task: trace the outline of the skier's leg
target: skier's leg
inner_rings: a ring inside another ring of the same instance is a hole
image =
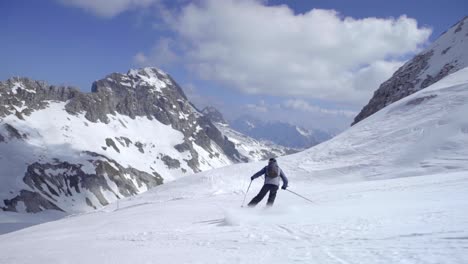
[[[267,203],[268,206],[272,206],[275,200],[278,188],[279,187],[275,185],[271,185],[269,189],[270,191]]]
[[[251,201],[248,205],[249,207],[253,207],[254,206],[263,199],[269,190],[268,186],[264,185],[260,191]]]

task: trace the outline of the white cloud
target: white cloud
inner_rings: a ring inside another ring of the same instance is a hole
[[[195,84],[191,83],[186,83],[182,85],[181,86],[181,87],[191,103],[193,104],[200,110],[208,106],[212,106],[218,109],[222,109],[226,107],[225,106],[224,101],[219,98],[220,97],[212,96],[200,93],[200,90]]]
[[[431,32],[429,28],[418,28],[416,20],[403,16],[396,19],[392,18],[384,19],[375,18],[355,19],[348,17],[343,18],[336,11],[315,9],[303,14],[296,14],[285,5],[277,6],[266,6],[263,1],[247,0],[203,0],[188,5],[176,16],[171,19],[171,25],[185,49],[184,57],[186,65],[204,79],[217,81],[244,92],[252,94],[265,94],[285,96],[303,96],[328,100],[361,103],[366,102],[379,84],[388,78],[402,62],[394,59],[418,51],[421,45],[426,42]]]
[[[84,9],[96,15],[101,17],[110,18],[128,10],[145,7],[147,7],[154,3],[158,2],[158,0],[57,0],[66,5],[67,5]]]
[[[304,100],[299,99],[295,99],[293,100],[288,100],[286,101],[282,104],[283,108],[305,112],[328,115],[340,116],[342,116],[351,118],[357,115],[357,112],[348,110],[340,110],[328,109],[313,105],[308,102]]]
[[[262,100],[257,104],[246,104],[243,108],[250,112],[255,111],[253,112],[261,113],[265,113],[269,112],[269,109],[264,100]]]
[[[225,105],[218,108],[225,114],[227,119],[233,120],[241,116],[248,115],[266,121],[280,121],[312,129],[317,129],[328,130],[337,132],[343,130],[349,126],[357,112],[352,110],[342,110],[317,106],[312,104],[305,100],[299,99],[290,99],[278,104],[262,100],[256,103],[246,104],[240,107],[240,108],[248,111],[239,111],[239,107],[236,105]]]
[[[144,53],[140,52],[138,52],[134,57],[133,59],[135,64],[140,65],[144,65],[148,63],[148,59]]]
[[[176,52],[174,50],[173,52],[174,42],[171,38],[161,38],[152,48],[148,55],[142,52],[139,52],[133,57],[134,63],[140,66],[149,66],[162,67],[171,65],[175,63],[180,59]]]

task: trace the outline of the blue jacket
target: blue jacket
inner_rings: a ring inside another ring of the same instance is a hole
[[[288,185],[288,180],[286,176],[280,168],[280,177],[278,177],[272,178],[265,176],[265,180],[264,184],[272,184],[278,186],[279,186],[280,180],[281,177],[281,179],[283,183],[283,187],[287,187]],[[252,180],[257,178],[267,173],[267,167],[269,166],[265,166],[265,167],[256,173],[252,176]]]

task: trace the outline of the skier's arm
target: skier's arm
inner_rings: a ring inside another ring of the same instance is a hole
[[[264,175],[266,171],[266,167],[263,168],[263,169],[254,174],[251,178],[251,180],[253,180],[263,175],[263,173]]]
[[[283,184],[282,189],[286,189],[288,186],[288,180],[286,176],[283,172],[284,171],[280,170],[280,176],[283,182]]]

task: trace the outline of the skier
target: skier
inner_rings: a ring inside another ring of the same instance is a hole
[[[257,205],[265,196],[269,191],[269,195],[267,203],[268,206],[272,206],[276,197],[276,194],[279,187],[280,181],[280,177],[283,183],[282,188],[284,191],[288,186],[288,179],[278,165],[276,159],[272,158],[268,161],[268,165],[258,172],[254,174],[251,178],[252,181],[260,176],[265,175],[265,181],[263,186],[259,193],[252,199],[248,205],[249,207],[253,207]]]

